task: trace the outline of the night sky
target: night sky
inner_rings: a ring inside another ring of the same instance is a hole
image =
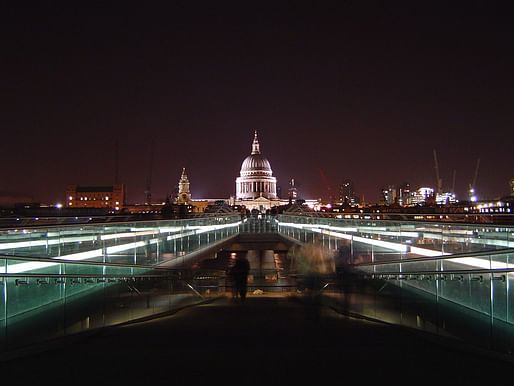
[[[143,202],[147,179],[151,172],[152,196],[159,201],[175,190],[183,166],[188,170],[193,198],[227,198],[233,194],[242,161],[250,153],[254,129],[258,130],[262,153],[268,158],[285,195],[290,178],[295,178],[302,198],[328,198],[346,178],[354,181],[356,192],[370,202],[378,200],[380,188],[409,182],[412,188],[436,185],[433,150],[437,152],[443,188],[450,189],[454,169],[457,198],[464,199],[480,158],[477,182],[478,198],[496,198],[509,193],[509,181],[514,175],[514,92],[513,1],[397,1],[281,2],[180,2],[161,7],[145,1],[136,6],[105,2],[44,2],[39,6],[13,4],[1,6],[0,123],[2,136],[0,194],[15,193],[34,196],[34,200],[49,203],[62,202],[67,184],[104,185],[115,183],[117,153],[119,182],[126,183],[129,203]]]

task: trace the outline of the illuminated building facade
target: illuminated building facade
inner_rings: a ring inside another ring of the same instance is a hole
[[[381,196],[379,201],[380,205],[392,205],[396,203],[397,203],[397,192],[396,188],[392,185],[391,185],[387,188],[385,188],[381,189]]]
[[[277,183],[276,179],[272,174],[272,170],[269,161],[261,154],[259,141],[258,140],[257,131],[255,131],[251,154],[243,161],[240,172],[240,176],[236,180],[236,188],[235,205],[244,205],[248,210],[257,209],[261,211],[268,209],[274,206],[280,205],[280,201],[277,196]]]
[[[400,187],[398,191],[398,201],[399,205],[403,206],[407,206],[411,205],[411,199],[412,197],[410,185],[409,183],[405,182]]]
[[[440,205],[453,204],[457,202],[456,196],[454,193],[450,192],[442,192],[440,193],[436,193],[436,203]]]
[[[291,179],[289,186],[288,193],[289,202],[295,202],[298,197],[298,191],[295,185],[295,180],[293,179],[295,178]]]
[[[116,184],[111,186],[91,186],[69,185],[66,191],[66,207],[75,208],[105,208],[118,210],[125,205],[126,194],[124,184]]]
[[[339,201],[341,205],[346,206],[357,206],[360,202],[360,201],[354,189],[354,184],[352,180],[347,179],[340,185],[339,190]]]
[[[190,183],[184,167],[179,181],[178,188],[178,193],[176,201],[177,204],[191,204],[192,202],[190,188]]]
[[[474,203],[471,203],[472,205],[463,209],[467,212],[475,213],[504,214],[508,214],[513,213],[514,209],[513,210],[514,204],[514,200],[504,199],[505,200],[493,201],[482,201]]]
[[[428,203],[426,202],[430,200],[430,198],[434,196],[434,190],[433,188],[425,187],[420,187],[414,192],[413,192],[412,196],[411,201],[413,205],[422,205]]]

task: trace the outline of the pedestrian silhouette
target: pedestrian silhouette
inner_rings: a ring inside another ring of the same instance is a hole
[[[231,262],[229,266],[226,271],[227,287],[230,287],[231,291],[232,299],[234,301],[236,300],[238,295],[237,290],[236,283],[234,275],[234,262]]]
[[[235,287],[235,296],[240,298],[241,302],[244,303],[246,299],[247,289],[247,283],[250,266],[249,262],[246,257],[242,255],[238,255],[233,266],[231,270],[232,279],[234,283]]]

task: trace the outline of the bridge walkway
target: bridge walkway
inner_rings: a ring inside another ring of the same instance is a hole
[[[250,294],[245,304],[239,304],[224,296],[210,299],[201,305],[183,309],[171,315],[136,323],[101,330],[89,336],[75,337],[57,342],[50,348],[0,363],[1,384],[12,386],[45,385],[92,385],[96,386],[135,385],[163,386],[168,385],[233,385],[237,386],[300,385],[512,385],[512,363],[439,342],[418,332],[403,329],[389,325],[342,315],[327,307],[318,307],[307,299],[284,293],[265,293],[261,295]]]

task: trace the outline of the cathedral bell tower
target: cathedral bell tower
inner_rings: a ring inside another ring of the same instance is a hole
[[[183,168],[181,177],[180,178],[178,186],[179,192],[178,190],[178,195],[176,201],[177,204],[189,204],[192,202],[190,190],[190,183],[187,176],[185,167]]]

